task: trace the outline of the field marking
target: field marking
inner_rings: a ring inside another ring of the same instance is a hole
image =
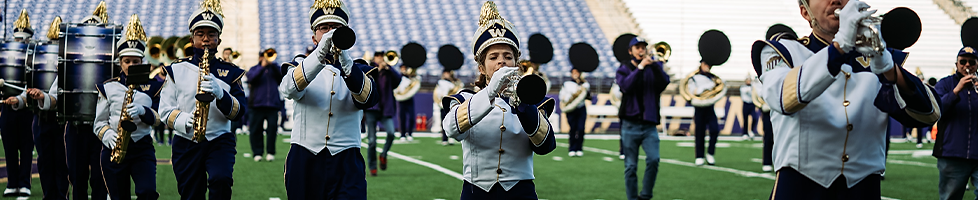
[[[660,162],[668,163],[673,164],[691,167],[707,169],[717,171],[727,172],[747,177],[754,177],[763,178],[771,180],[775,180],[776,177],[770,173],[761,173],[746,171],[730,168],[714,166],[708,165],[698,166],[693,163],[672,159],[660,158]],[[583,150],[595,152],[604,154],[608,155],[617,156],[619,152],[602,149],[584,146]],[[563,147],[569,147],[569,144],[563,143],[558,142],[557,145]],[[899,200],[899,199],[881,196],[881,199],[892,200]],[[639,156],[639,159],[645,160],[647,156]]]
[[[453,177],[459,180],[464,180],[463,175],[456,172],[438,165],[424,161],[400,154],[392,151],[388,151],[388,155],[393,157],[426,167],[437,171],[442,173]],[[369,146],[365,143],[361,143],[361,146],[369,148]],[[377,147],[377,150],[382,152],[384,150],[380,147]]]

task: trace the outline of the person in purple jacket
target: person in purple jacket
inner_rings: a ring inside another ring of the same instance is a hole
[[[254,157],[255,162],[261,161],[266,149],[268,154],[264,157],[266,161],[274,161],[275,147],[277,133],[279,112],[283,106],[283,102],[279,95],[278,86],[284,77],[278,65],[269,60],[265,55],[266,50],[259,54],[259,64],[250,68],[246,75],[248,79],[250,91],[250,95],[248,99],[249,110],[251,114],[248,123],[250,138],[250,142]],[[266,139],[263,140],[263,132]]]
[[[936,92],[941,99],[941,109],[942,117],[938,123],[938,133],[933,153],[938,160],[937,167],[939,171],[939,189],[940,199],[962,199],[963,195],[966,190],[965,186],[969,183],[970,178],[973,182],[978,172],[978,143],[972,142],[978,132],[978,126],[976,122],[978,111],[978,91],[973,83],[976,79],[974,73],[978,67],[978,53],[971,46],[964,46],[957,55],[955,73],[941,79],[935,86]]]
[[[626,195],[629,200],[642,199],[651,199],[660,159],[659,152],[659,138],[656,127],[660,122],[659,97],[669,82],[669,76],[663,69],[662,63],[654,60],[651,56],[647,56],[647,43],[644,39],[636,37],[630,41],[628,53],[632,58],[630,63],[623,63],[616,72],[616,82],[619,86],[622,93],[621,105],[618,116],[621,120],[621,129],[622,147],[625,157],[625,175]],[[640,146],[644,149],[647,157],[645,170],[641,193],[638,190],[636,172]]]
[[[377,83],[377,91],[380,98],[377,104],[369,108],[364,110],[364,118],[363,122],[367,128],[368,146],[368,166],[371,176],[377,176],[377,158],[376,141],[377,123],[380,122],[387,133],[386,140],[383,150],[379,157],[381,170],[386,170],[387,166],[387,154],[396,138],[394,131],[395,129],[393,119],[397,110],[396,106],[397,102],[393,95],[393,90],[400,84],[401,78],[401,74],[392,66],[388,66],[383,57],[384,52],[375,52],[371,65],[376,67],[365,73]]]

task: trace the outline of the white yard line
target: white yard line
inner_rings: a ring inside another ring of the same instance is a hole
[[[424,161],[420,160],[391,151],[388,151],[388,155],[393,157],[426,167],[442,173],[453,177],[459,180],[463,180],[463,175],[456,172],[438,165]],[[362,143],[361,146],[369,148],[366,143]],[[377,147],[377,150],[382,152],[384,150],[380,147]]]
[[[746,171],[730,168],[714,166],[708,165],[698,166],[693,163],[672,159],[660,158],[660,162],[661,162],[691,167],[707,169],[717,171],[727,172],[747,177],[755,177],[767,179],[771,180],[775,180],[776,177],[770,173],[761,173]],[[618,156],[618,151],[613,151],[585,146],[583,149],[587,151],[595,152],[613,156]],[[565,143],[559,143],[558,141],[557,145],[563,147],[569,147],[569,144]],[[892,200],[899,200],[895,198],[883,197],[881,195],[881,199]],[[645,159],[645,156],[640,156],[639,159]]]

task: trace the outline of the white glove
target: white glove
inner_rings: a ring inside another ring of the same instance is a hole
[[[885,72],[889,71],[894,68],[893,60],[890,51],[884,51],[882,55],[871,57],[871,62],[870,67],[871,71],[875,74],[881,74]],[[863,53],[867,56],[868,54]]]
[[[108,129],[104,135],[103,134],[102,142],[108,149],[112,149],[118,144],[116,144],[118,136],[118,134],[112,129]]]
[[[501,93],[503,89],[509,85],[506,84],[508,76],[519,69],[515,67],[503,67],[495,71],[488,84],[486,88],[489,92],[489,97],[492,98],[498,97]]]
[[[855,40],[859,25],[862,20],[863,19],[870,16],[876,12],[876,10],[872,10],[860,11],[871,7],[867,4],[857,0],[853,0],[848,2],[839,14],[839,29],[834,38],[833,41],[839,43],[840,49],[843,53],[847,53],[855,48]]]
[[[194,131],[194,119],[191,118],[187,120],[185,125],[187,134],[192,136]]]
[[[327,59],[331,59],[326,55],[332,51],[332,38],[333,34],[335,31],[335,29],[325,33],[324,33],[316,48],[317,53],[312,54],[313,57],[321,63],[325,63]]]
[[[139,117],[145,114],[145,110],[143,106],[135,103],[130,103],[132,104],[127,105],[127,109],[128,115],[132,118],[132,122],[137,124],[141,122],[141,118]]]
[[[342,75],[347,75],[351,73],[351,69],[353,65],[353,61],[349,55],[346,50],[341,50],[336,54],[338,58],[339,59],[337,59],[342,71]]]
[[[214,76],[210,74],[206,76],[204,76],[204,78],[201,82],[201,90],[205,92],[213,94],[217,101],[223,98],[224,91],[223,90],[217,82],[215,77],[212,77]]]

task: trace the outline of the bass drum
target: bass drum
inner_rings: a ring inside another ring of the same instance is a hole
[[[59,58],[59,46],[57,41],[43,41],[31,46],[32,50],[27,59],[27,66],[29,66],[27,73],[27,88],[36,88],[42,91],[48,92],[57,77]]]
[[[114,44],[121,39],[123,30],[122,26],[110,24],[79,24],[69,23],[60,25],[60,30],[63,36],[59,40],[59,54],[61,58],[57,69],[58,81],[58,117],[61,122],[71,122],[77,124],[91,124],[95,117],[98,94],[97,85],[114,76],[115,68]]]
[[[6,39],[0,47],[0,78],[7,84],[23,87],[26,83],[26,61],[30,44]],[[8,87],[0,88],[0,95],[4,100],[8,97],[19,95],[22,91]]]

